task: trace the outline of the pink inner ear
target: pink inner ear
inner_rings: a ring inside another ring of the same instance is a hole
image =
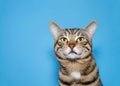
[[[95,28],[91,28],[90,30],[89,28],[89,32],[91,35],[94,34],[95,30]]]
[[[53,24],[51,24],[50,27],[52,33],[55,34],[57,33],[57,26]]]
[[[92,38],[92,37],[94,34],[97,27],[97,22],[95,21],[91,22],[86,28],[86,29],[90,38]]]
[[[60,27],[55,23],[54,22],[50,22],[50,29],[55,39],[57,39],[58,36],[60,31],[61,31]]]

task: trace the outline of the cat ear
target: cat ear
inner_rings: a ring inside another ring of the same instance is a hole
[[[93,21],[85,27],[85,29],[87,32],[89,37],[92,39],[93,36],[97,27],[97,21],[93,20],[95,21]]]
[[[56,23],[52,22],[50,22],[49,27],[50,25],[50,30],[55,39],[57,39],[59,35],[62,30]]]

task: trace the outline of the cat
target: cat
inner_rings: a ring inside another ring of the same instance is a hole
[[[100,79],[98,68],[95,62],[92,52],[92,39],[95,31],[97,27],[97,22],[95,21],[93,21],[84,28],[67,28],[63,29],[59,27],[56,23],[52,22],[50,22],[50,30],[53,36],[55,41],[54,48],[55,53],[58,60],[60,64],[59,78],[59,82],[60,86],[103,86]]]

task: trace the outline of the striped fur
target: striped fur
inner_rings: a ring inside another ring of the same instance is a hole
[[[60,63],[59,80],[60,86],[102,86],[101,80],[100,80],[98,68],[93,57],[92,52],[92,38],[91,38],[93,34],[91,35],[88,34],[86,29],[72,28],[68,28],[66,29],[61,29],[61,32],[59,28],[59,32],[57,37],[56,35],[57,40],[56,38],[55,42],[54,49],[58,60]],[[55,23],[54,25],[56,25]]]

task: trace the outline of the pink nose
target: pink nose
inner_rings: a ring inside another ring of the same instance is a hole
[[[69,46],[72,50],[75,46],[75,44],[74,43],[70,43]]]

